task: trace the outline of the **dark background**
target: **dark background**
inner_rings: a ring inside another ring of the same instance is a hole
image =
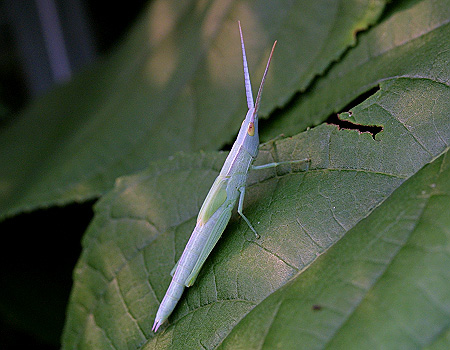
[[[131,0],[124,2],[117,2],[89,0],[0,0],[0,130],[17,116],[19,111],[34,99],[45,93],[55,85],[63,83],[81,70],[87,69],[111,50],[121,40],[148,2],[143,0]],[[72,272],[81,251],[81,238],[93,216],[93,201],[81,204],[74,204],[61,208],[55,207],[22,214],[0,223],[1,240],[0,251],[0,349],[59,349],[61,332],[64,324],[66,306],[72,284]]]
[[[140,0],[132,0],[124,2],[113,2],[89,0],[0,0],[0,103],[1,107],[0,114],[3,118],[15,113],[33,98],[44,93],[55,84],[64,82],[79,71],[84,69],[109,52],[125,34],[139,14],[150,1]]]

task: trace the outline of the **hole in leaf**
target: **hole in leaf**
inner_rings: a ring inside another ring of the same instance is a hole
[[[350,121],[340,119],[338,115],[343,112],[349,111],[353,108],[361,103],[376,93],[380,88],[377,86],[373,88],[360,95],[344,107],[341,112],[330,115],[325,122],[328,124],[338,125],[339,129],[344,129],[357,130],[362,133],[367,132],[371,134],[374,139],[377,134],[383,130],[382,126],[374,125],[365,125],[354,123]]]

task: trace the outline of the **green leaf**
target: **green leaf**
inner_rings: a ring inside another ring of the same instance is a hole
[[[96,215],[83,241],[83,253],[78,263],[63,338],[63,348],[102,348],[181,349],[298,348],[299,344],[307,348],[448,348],[449,342],[450,308],[448,214],[450,177],[447,153],[450,141],[449,38],[449,7],[446,1],[415,1],[392,7],[381,23],[370,29],[339,63],[331,65],[300,99],[288,105],[273,122],[267,123],[267,135],[276,136],[278,130],[294,134],[348,104],[361,93],[379,85],[379,91],[341,117],[357,125],[379,125],[383,130],[375,135],[324,124],[289,138],[270,142],[262,146],[258,162],[310,158],[310,165],[298,168],[283,167],[250,174],[244,212],[262,237],[257,241],[246,224],[235,215],[206,263],[193,287],[187,289],[164,329],[155,335],[151,330],[155,313],[170,281],[170,271],[182,252],[192,230],[198,210],[225,157],[224,153],[179,154],[170,159],[153,162],[148,169],[135,175],[119,178],[113,191],[104,196],[96,207]]]
[[[340,62],[332,66],[325,76],[317,81],[307,92],[291,102],[290,106],[266,128],[261,131],[262,140],[268,140],[282,133],[286,135],[294,135],[308,127],[319,124],[324,121],[331,115],[340,111],[360,95],[380,85],[385,81],[401,77],[413,79],[428,79],[435,83],[447,86],[450,78],[450,53],[447,49],[450,35],[450,7],[448,1],[397,1],[397,6],[384,21],[360,36],[358,44],[354,49],[348,51]],[[420,113],[420,109],[414,112]]]
[[[116,178],[145,168],[150,161],[166,158],[179,151],[215,150],[232,141],[245,113],[245,104],[241,57],[237,20],[241,20],[245,37],[250,69],[255,84],[261,77],[270,47],[276,38],[279,42],[267,84],[261,114],[265,115],[290,100],[297,91],[306,89],[313,77],[324,72],[355,40],[355,33],[374,23],[384,7],[384,1],[376,0],[330,2],[326,0],[306,2],[278,1],[183,1],[153,1],[124,41],[113,54],[91,70],[32,104],[0,133],[0,218],[36,208],[84,200],[101,195],[112,187]]]
[[[370,133],[339,129],[332,125],[322,125],[290,138],[271,142],[262,147],[258,162],[310,158],[311,162],[307,170],[288,167],[251,174],[245,205],[245,212],[262,238],[256,240],[246,224],[235,216],[200,273],[195,285],[186,290],[167,327],[155,335],[151,330],[154,315],[170,281],[170,271],[182,252],[193,227],[198,210],[224,159],[225,153],[180,154],[168,161],[156,161],[144,172],[120,179],[115,188],[96,205],[96,216],[85,236],[83,253],[75,271],[75,279],[63,340],[65,348],[103,348],[182,349],[215,348],[221,344],[225,348],[297,348],[293,345],[311,342],[312,347],[322,348],[334,341],[340,344],[355,337],[359,323],[373,299],[372,294],[385,293],[393,300],[384,308],[375,310],[366,327],[377,334],[370,336],[375,344],[396,348],[410,345],[411,335],[401,326],[406,314],[418,329],[422,320],[431,326],[416,337],[416,343],[430,344],[450,322],[448,303],[450,296],[448,277],[448,238],[446,234],[449,171],[445,156],[450,142],[450,91],[447,86],[424,79],[401,78],[383,83],[379,92],[352,110],[351,119],[357,123],[382,125],[383,131],[374,139]],[[407,270],[413,261],[420,273],[436,283],[432,289],[403,285],[398,275],[408,279],[415,275]],[[394,325],[390,339],[383,333],[391,330],[375,315],[390,308],[403,317],[390,320]],[[418,256],[418,262],[402,252],[408,242],[416,253],[434,257],[430,263]],[[409,307],[425,294],[428,300],[420,304],[420,312],[411,315]],[[426,210],[430,210],[431,217],[414,239],[417,228]],[[436,204],[439,210],[428,209],[432,197],[443,194]],[[434,159],[434,163],[402,185],[405,180]],[[390,270],[394,257],[401,271]],[[398,290],[407,292],[397,295],[403,303],[393,304]],[[384,290],[378,292],[379,284],[385,278]],[[305,319],[303,328],[296,327],[304,315]],[[428,246],[436,246],[436,253]],[[353,317],[353,325],[346,326]]]
[[[450,2],[446,0],[403,0],[389,4],[384,15],[385,0],[314,1],[195,1],[155,0],[150,5],[120,46],[99,65],[34,103],[0,133],[0,219],[27,210],[101,196],[95,216],[83,240],[83,251],[74,273],[74,280],[62,342],[63,349],[181,349],[298,348],[299,344],[307,348],[450,348],[449,208],[450,80]],[[262,238],[258,240],[236,213],[192,287],[187,289],[167,324],[156,334],[151,331],[154,316],[171,278],[169,273],[182,252],[194,226],[196,215],[227,154],[216,151],[232,141],[246,111],[237,20],[243,25],[251,77],[256,88],[273,41],[279,39],[264,94],[261,116],[271,118],[260,123],[263,144],[257,162],[309,158],[312,162],[297,166],[287,166],[250,173],[244,211]],[[374,135],[323,124],[330,114],[350,110],[339,115],[355,129],[361,125],[380,126],[382,131]],[[281,139],[279,133],[294,136]]]
[[[300,345],[306,349],[351,349],[448,348],[450,344],[449,334],[450,318],[450,255],[450,237],[448,228],[450,224],[450,160],[447,152],[431,164],[426,166],[398,189],[380,206],[356,225],[337,243],[314,261],[308,269],[299,273],[286,284],[260,303],[237,324],[218,349],[296,349]]]

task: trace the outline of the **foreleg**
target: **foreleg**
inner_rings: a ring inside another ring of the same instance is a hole
[[[238,206],[238,211],[239,215],[243,218],[250,228],[254,233],[257,239],[261,238],[260,237],[260,236],[253,227],[248,219],[243,213],[243,205],[245,193],[245,188],[244,186],[240,188],[239,189],[240,194]]]
[[[288,161],[276,162],[269,163],[261,165],[252,165],[251,168],[253,170],[258,170],[271,168],[276,167],[280,165],[290,164],[303,163],[309,163],[310,161],[309,157],[304,159]]]

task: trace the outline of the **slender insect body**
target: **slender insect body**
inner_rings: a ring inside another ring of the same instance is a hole
[[[194,281],[190,284],[187,283],[190,276],[201,253],[204,248],[211,231],[220,218],[221,213],[218,209],[204,225],[197,224],[176,266],[171,282],[158,310],[155,320],[155,324],[153,328],[156,330],[168,317],[173,311],[181,297],[185,287],[192,285]],[[222,205],[226,206],[226,202]],[[231,210],[229,210],[230,214],[231,216]]]
[[[247,172],[253,158],[244,148],[238,147],[235,160],[240,159],[239,163],[234,163],[234,167],[235,172],[231,175],[221,173],[216,179],[215,184],[222,182],[225,186],[226,199],[204,224],[202,218],[204,204],[200,210],[197,220],[197,224],[180,258],[177,263],[176,268],[173,274],[172,280],[162,301],[156,317],[161,319],[160,324],[163,323],[172,312],[180,299],[185,287],[188,287],[194,283],[196,276],[191,276],[193,269],[208,241],[208,238],[215,227],[220,226],[222,231],[217,238],[218,239],[225,229],[226,225],[230,219],[232,211],[235,206],[240,193],[239,189],[244,186],[247,179]],[[204,202],[208,204],[208,199],[216,194],[215,186],[213,185]],[[189,281],[190,276],[195,278],[193,281]],[[232,156],[231,152],[228,157]],[[238,164],[240,169],[236,166]]]
[[[265,79],[276,42],[273,46],[254,105],[241,29],[239,24],[241,39],[247,104],[249,109],[242,124],[236,140],[219,174],[211,188],[199,212],[195,228],[179,260],[172,271],[173,278],[157,312],[153,329],[155,333],[161,325],[173,311],[183,292],[184,288],[193,284],[201,268],[229,222],[232,211],[239,198],[238,212],[258,238],[259,236],[249,221],[245,216],[242,211],[247,175],[252,164],[258,153],[259,141],[257,112]],[[276,166],[277,163],[271,163],[267,167]]]

